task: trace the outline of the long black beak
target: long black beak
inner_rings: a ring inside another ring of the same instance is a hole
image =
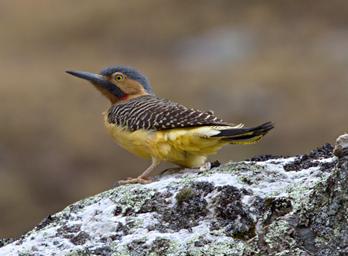
[[[79,78],[81,78],[89,81],[96,85],[102,85],[106,83],[111,83],[108,81],[101,75],[88,72],[80,71],[71,71],[69,70],[65,72],[69,74],[70,74]]]
[[[121,98],[125,96],[125,93],[119,88],[114,84],[108,80],[103,76],[98,74],[82,71],[69,71],[69,70],[65,72],[79,78],[84,79],[92,83],[93,85],[102,87],[114,95]]]

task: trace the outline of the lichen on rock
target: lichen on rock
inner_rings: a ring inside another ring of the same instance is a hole
[[[231,162],[210,169],[188,170],[160,177],[155,182],[144,185],[140,184],[124,185],[72,204],[59,213],[49,216],[35,228],[16,241],[3,245],[0,249],[0,255],[112,255],[116,256],[131,255],[170,255],[174,256],[233,255],[348,255],[347,201],[348,195],[348,160],[344,157],[337,157],[332,154],[333,147],[328,144],[306,155],[290,157],[259,156],[243,162]]]

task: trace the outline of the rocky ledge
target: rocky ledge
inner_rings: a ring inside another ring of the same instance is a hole
[[[127,255],[183,255],[227,255],[289,255],[293,256],[320,255],[325,256],[348,255],[348,223],[347,219],[348,199],[348,135],[343,135],[338,139],[335,148],[328,144],[305,155],[286,157],[260,156],[241,162],[230,162],[214,168],[203,168],[198,171],[186,170],[179,173],[163,175],[153,183],[144,185],[137,184],[120,186],[70,205],[62,211],[46,218],[39,225],[16,241],[0,240],[0,255],[112,255],[116,256]]]

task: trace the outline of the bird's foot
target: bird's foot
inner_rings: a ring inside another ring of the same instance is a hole
[[[222,164],[217,160],[213,162],[207,162],[202,165],[199,169],[199,171],[207,171],[213,168],[218,167]]]
[[[211,163],[209,162],[207,162],[203,164],[199,169],[200,172],[206,171],[211,169]]]
[[[140,176],[136,178],[132,178],[130,177],[125,180],[121,180],[117,183],[120,185],[129,184],[147,184],[152,182],[152,179],[148,177],[144,177]]]
[[[176,167],[172,168],[168,168],[164,170],[159,174],[162,175],[167,173],[170,174],[178,172],[184,169],[185,168],[179,167]]]

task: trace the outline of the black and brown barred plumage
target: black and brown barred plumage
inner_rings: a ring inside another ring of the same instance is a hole
[[[178,128],[182,128],[197,127],[206,125],[217,126],[224,126],[233,125],[227,123],[213,115],[211,112],[205,112],[186,107],[177,103],[151,95],[145,95],[130,100],[128,101],[113,105],[108,111],[108,121],[115,124],[115,125],[124,127],[130,131],[135,131],[141,129],[157,131]]]
[[[155,96],[149,83],[145,76],[131,68],[120,66],[103,69],[100,74],[96,74],[79,71],[66,71],[70,74],[88,80],[105,96],[111,101],[112,105],[104,114],[105,126],[117,143],[129,151],[139,156],[152,159],[152,164],[146,171],[137,178],[128,180],[123,183],[142,182],[149,182],[148,174],[162,161],[168,161],[184,167],[198,167],[204,164],[208,155],[216,153],[221,147],[227,144],[247,144],[254,143],[262,138],[274,126],[269,122],[250,128],[244,128],[242,124],[236,125],[226,122],[215,116],[212,111],[201,111],[186,107],[180,104]]]

